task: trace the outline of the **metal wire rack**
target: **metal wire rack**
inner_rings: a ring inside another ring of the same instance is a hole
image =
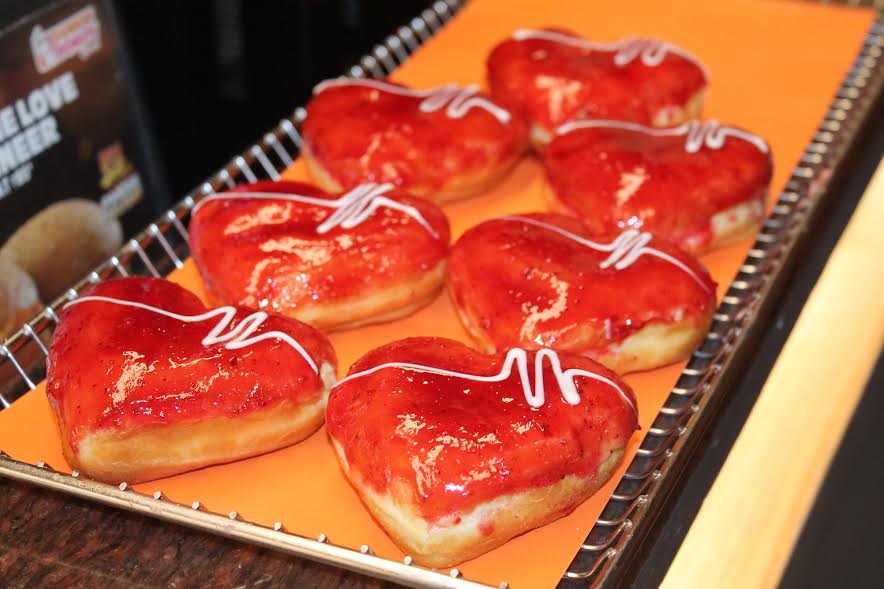
[[[690,359],[617,488],[562,579],[560,586],[596,587],[615,583],[638,549],[726,392],[750,335],[760,322],[804,232],[884,83],[884,17],[879,15],[823,120],[724,297],[705,340]],[[300,107],[132,239],[115,254],[0,344],[0,403],[4,408],[44,378],[48,342],[58,318],[57,311],[89,283],[132,275],[165,276],[189,257],[187,226],[191,210],[202,197],[242,181],[273,180],[298,157],[302,140],[299,131],[307,112]],[[280,523],[267,527],[244,521],[237,513],[219,514],[208,511],[198,503],[183,505],[168,501],[158,492],[150,496],[133,491],[124,483],[116,487],[53,470],[49,465],[22,463],[0,451],[0,474],[70,494],[410,586],[466,589],[491,586],[465,579],[458,569],[439,571],[416,566],[408,556],[401,562],[375,556],[368,545],[356,550],[334,544],[324,535],[308,538],[287,532]],[[386,77],[457,13],[466,0],[440,0],[379,44],[346,73],[352,78]]]

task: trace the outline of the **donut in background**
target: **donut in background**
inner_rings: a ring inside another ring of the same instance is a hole
[[[664,41],[653,39],[629,38],[613,43],[600,43],[587,40],[572,32],[559,29],[520,29],[493,49],[487,60],[487,76],[491,95],[496,101],[530,121],[532,143],[539,148],[550,141],[556,128],[569,121],[595,118],[625,120],[658,127],[676,125],[700,115],[708,77],[706,69],[696,58],[684,50]]]
[[[748,238],[757,232],[763,219],[772,173],[772,160],[769,147],[763,139],[742,129],[723,125],[713,120],[702,123],[694,121],[673,128],[655,129],[633,123],[607,120],[574,121],[562,126],[542,156],[549,189],[547,194],[554,209],[578,216],[594,233],[614,233],[629,228],[650,232],[670,240],[686,251],[698,254]]]
[[[480,93],[475,86],[461,87],[453,84],[426,90],[416,90],[389,81],[369,79],[336,79],[319,84],[306,108],[307,116],[303,126],[302,156],[315,183],[328,192],[341,192],[364,182],[389,183],[412,194],[441,204],[475,195],[488,189],[501,180],[523,154],[527,144],[527,127],[522,120]]]
[[[50,302],[121,247],[123,236],[122,227],[116,218],[93,201],[82,199],[67,199],[53,204],[36,214],[25,223],[5,242],[0,253],[31,276],[44,302]]]

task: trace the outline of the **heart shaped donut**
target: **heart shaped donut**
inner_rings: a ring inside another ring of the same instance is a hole
[[[58,421],[64,454],[71,467],[93,478],[112,483],[145,481],[267,452],[298,442],[313,433],[323,423],[327,394],[336,377],[336,359],[330,344],[318,331],[293,319],[230,307],[207,309],[192,293],[168,281],[141,277],[109,281],[87,288],[79,298],[65,305],[52,340],[47,363],[47,396]]]
[[[515,348],[504,355],[483,355],[456,341],[440,338],[412,338],[390,343],[363,356],[331,391],[327,413],[327,429],[344,471],[370,511],[401,548],[421,564],[444,567],[472,558],[505,543],[512,537],[566,515],[601,487],[621,460],[626,444],[638,426],[635,395],[617,375],[588,359],[544,350],[535,353]]]
[[[415,195],[440,203],[461,199],[486,190],[506,174],[524,152],[527,140],[527,127],[524,122],[479,93],[476,86],[460,87],[453,84],[427,90],[414,90],[392,82],[369,79],[338,79],[319,83],[307,108],[307,115],[303,128],[302,155],[314,181],[329,192],[338,192],[364,182],[390,183]]]
[[[660,127],[675,125],[700,115],[708,76],[704,66],[686,51],[663,41],[651,39],[630,38],[614,43],[599,43],[586,40],[569,31],[554,29],[541,30],[521,29],[494,48],[487,61],[487,75],[492,98],[514,112],[520,113],[531,122],[531,139],[537,147],[549,142],[555,129],[569,121],[593,118],[619,119]]]
[[[546,347],[585,355],[622,374],[661,366],[688,356],[706,333],[715,309],[715,284],[699,262],[662,239],[631,229],[614,236],[593,237],[576,219],[557,214],[531,214],[493,218],[467,231],[452,248],[449,258],[448,288],[463,323],[481,348],[490,352],[516,347],[535,349]]]
[[[686,251],[700,253],[750,237],[756,233],[764,217],[764,208],[772,175],[772,161],[768,145],[762,138],[741,129],[722,125],[713,120],[701,124],[695,121],[671,129],[655,129],[621,121],[595,120],[569,123],[561,127],[543,155],[543,162],[551,190],[553,207],[578,216],[595,232],[614,233],[628,227],[645,230],[669,239]]]
[[[395,190],[392,185],[361,184],[344,195],[330,195],[310,185],[296,182],[261,182],[204,198],[194,209],[189,231],[192,255],[214,302],[273,310],[323,329],[337,329],[390,320],[407,314],[428,303],[442,286],[450,234],[447,218],[436,205]]]

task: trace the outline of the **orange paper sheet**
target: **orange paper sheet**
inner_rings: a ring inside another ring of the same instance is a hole
[[[610,41],[635,34],[667,39],[689,50],[707,65],[712,76],[704,116],[743,126],[769,139],[776,164],[771,193],[777,194],[822,117],[874,17],[874,12],[806,2],[729,0],[712,2],[639,0],[620,2],[578,0],[475,0],[399,69],[392,78],[421,88],[450,82],[483,84],[485,58],[492,46],[519,27],[562,26],[595,40]],[[379,556],[399,559],[403,556],[371,518],[341,474],[324,430],[300,444],[271,454],[136,486],[137,491],[151,493],[160,489],[168,499],[188,504],[197,499],[208,509],[223,514],[236,510],[245,519],[268,525],[280,520],[290,531],[312,537],[324,532],[333,543],[355,548],[368,543]],[[467,578],[495,585],[506,580],[514,589],[554,587],[599,514],[642,439],[639,432],[633,438],[623,465],[610,483],[568,517],[514,539],[502,547],[459,567]],[[15,458],[33,463],[42,459],[57,469],[66,470],[55,425],[41,387],[0,413],[0,447]],[[354,360],[373,347],[405,336],[434,335],[469,341],[445,295],[414,316],[396,322],[332,335],[342,374]],[[528,156],[503,183],[488,194],[446,207],[455,239],[467,228],[491,216],[545,210],[540,195],[543,179],[537,160]],[[676,365],[626,378],[638,395],[642,430],[646,432],[683,367]],[[748,241],[702,258],[719,284],[719,296],[730,282],[750,245]],[[202,296],[200,280],[191,262],[171,277]],[[284,175],[293,178],[306,177],[298,163]]]

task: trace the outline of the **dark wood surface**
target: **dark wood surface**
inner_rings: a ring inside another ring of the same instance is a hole
[[[68,497],[61,494],[0,478],[0,586],[6,589],[49,587],[152,587],[175,588],[200,587],[238,588],[253,587],[290,587],[376,589],[394,586],[325,566],[235,542],[194,530]]]

